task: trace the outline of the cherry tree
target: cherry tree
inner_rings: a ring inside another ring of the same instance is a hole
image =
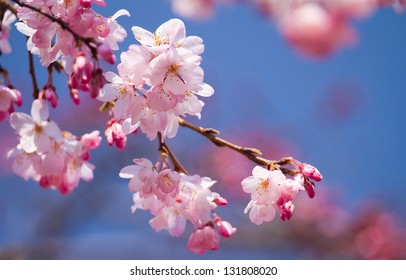
[[[143,136],[156,143],[158,161],[135,157],[132,164],[124,162],[118,177],[129,180],[128,187],[133,199],[132,211],[148,210],[153,217],[149,223],[155,231],[166,230],[172,237],[184,234],[188,221],[193,228],[187,246],[194,254],[219,249],[220,237],[229,238],[238,230],[216,213],[216,208],[228,205],[227,199],[211,189],[217,181],[208,174],[198,174],[199,170],[189,170],[174,153],[166,140],[176,137],[179,129],[188,129],[206,138],[217,147],[232,150],[257,164],[241,183],[240,187],[247,195],[246,212],[254,225],[272,221],[278,215],[281,220],[290,220],[295,210],[294,199],[301,191],[311,198],[315,197],[315,183],[321,181],[323,177],[316,167],[288,156],[277,159],[266,159],[258,148],[242,146],[221,137],[219,130],[198,126],[199,119],[204,118],[204,103],[216,90],[205,81],[203,57],[205,46],[199,35],[188,35],[183,20],[174,18],[164,22],[152,32],[137,25],[126,31],[120,24],[120,17],[131,17],[129,11],[119,8],[114,15],[106,17],[96,12],[94,6],[100,8],[112,3],[102,0],[0,0],[0,49],[2,55],[13,55],[13,43],[8,40],[10,32],[19,32],[27,37],[26,47],[29,52],[29,70],[33,89],[32,93],[21,92],[9,76],[6,65],[1,65],[0,106],[0,122],[10,122],[19,143],[5,155],[13,161],[13,172],[26,180],[35,180],[40,187],[68,195],[84,181],[92,181],[95,167],[91,162],[91,151],[100,147],[104,135],[108,145],[130,153],[126,148],[127,138]],[[402,0],[308,0],[303,1],[253,0],[248,2],[273,21],[284,38],[300,53],[314,57],[324,57],[355,40],[356,33],[351,25],[351,19],[366,17],[381,6],[393,5],[399,13],[406,5]],[[80,106],[82,94],[88,94],[100,106],[100,110],[109,117],[104,133],[96,130],[77,136],[61,128],[51,117],[59,108],[59,94],[69,95],[73,103]],[[217,4],[235,4],[240,1],[172,0],[173,10],[181,16],[202,20],[213,15]],[[34,71],[34,56],[38,56],[48,78],[45,84],[39,84]],[[53,80],[55,72],[66,77],[66,87],[56,89]],[[16,111],[24,102],[32,103],[30,115]],[[119,44],[125,40],[132,42],[130,46],[116,57]],[[105,64],[114,65],[115,71],[103,70]]]

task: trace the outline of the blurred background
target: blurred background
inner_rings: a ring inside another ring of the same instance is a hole
[[[201,36],[205,43],[202,66],[205,71],[205,81],[215,88],[215,95],[206,100],[201,120],[189,118],[195,124],[220,129],[221,136],[238,144],[261,149],[266,157],[274,160],[287,155],[317,166],[324,176],[323,182],[316,185],[316,197],[310,200],[304,192],[298,195],[293,218],[287,222],[276,220],[256,227],[243,212],[250,197],[241,190],[240,181],[250,175],[254,165],[241,155],[214,146],[200,136],[181,128],[177,137],[167,142],[191,174],[196,173],[219,181],[213,189],[229,200],[229,206],[218,208],[218,214],[238,228],[237,233],[230,239],[221,238],[219,250],[196,256],[187,250],[187,240],[192,230],[189,226],[181,238],[173,238],[166,232],[155,233],[148,224],[151,214],[141,211],[131,214],[132,196],[127,187],[128,181],[117,177],[121,168],[130,164],[133,158],[146,157],[154,161],[158,159],[157,142],[149,142],[141,133],[129,136],[127,148],[122,152],[108,146],[104,138],[101,148],[92,152],[91,162],[96,165],[95,178],[91,183],[82,182],[70,196],[61,196],[59,192],[41,189],[36,182],[27,182],[11,173],[11,160],[0,160],[0,258],[5,259],[406,259],[406,174],[404,165],[406,136],[406,17],[389,8],[381,9],[365,20],[352,23],[359,34],[359,40],[355,45],[341,50],[324,59],[311,59],[298,54],[283,39],[269,20],[263,17],[250,5],[219,5],[214,16],[206,21],[185,21],[188,35]],[[81,106],[76,106],[69,100],[65,76],[60,74],[55,82],[61,101],[56,111],[51,109],[51,118],[57,121],[60,127],[77,135],[97,129],[103,132],[108,116],[97,111],[100,103],[83,94]],[[151,31],[174,16],[169,1],[121,1],[107,1],[107,8],[95,8],[105,17],[124,7],[131,12],[131,18],[120,17],[118,21],[126,28],[129,37],[120,46],[122,52],[136,42],[131,33],[131,26],[137,25]],[[9,71],[12,83],[25,95],[22,111],[29,113],[30,107],[31,82],[28,72],[28,60],[24,37],[13,28],[10,35],[13,53],[0,56],[1,65]],[[16,138],[8,123],[0,123],[0,149],[2,154],[16,144]],[[36,59],[37,73],[41,86],[46,82],[46,71]]]

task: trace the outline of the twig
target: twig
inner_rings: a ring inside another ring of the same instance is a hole
[[[252,161],[260,165],[265,166],[269,169],[281,169],[280,166],[283,165],[290,164],[292,159],[289,157],[285,157],[277,161],[271,160],[261,157],[262,153],[259,149],[246,147],[237,145],[219,137],[218,138],[219,131],[211,128],[204,128],[190,123],[181,118],[178,118],[179,125],[190,129],[200,134],[210,140],[214,144],[219,147],[226,147],[231,149],[243,155]]]
[[[33,94],[34,99],[38,99],[39,95],[39,89],[38,84],[36,78],[34,64],[33,54],[29,51],[28,50],[29,60],[29,73],[31,76],[33,87]]]
[[[17,11],[10,1],[6,0],[0,0],[0,10],[7,10],[7,9],[11,11],[13,14],[17,15]]]
[[[169,147],[164,140],[163,142],[161,133],[158,133],[159,146],[159,150],[163,156],[165,156],[169,157],[174,166],[174,169],[175,171],[183,173],[187,175],[188,173],[187,171],[176,157]]]

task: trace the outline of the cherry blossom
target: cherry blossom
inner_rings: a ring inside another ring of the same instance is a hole
[[[205,19],[213,16],[215,7],[215,0],[197,0],[193,1],[187,0],[172,0],[172,7],[173,11],[183,17],[198,20]]]
[[[321,181],[323,177],[318,169],[313,166],[309,164],[304,163],[306,164],[301,163],[300,165],[299,163],[299,168],[303,174],[304,175],[317,182],[319,182]]]
[[[165,159],[163,159],[154,165],[147,159],[134,159],[135,165],[131,165],[123,168],[120,173],[120,177],[130,180],[128,187],[134,193],[133,198],[134,204],[132,208],[133,213],[136,209],[149,210],[154,217],[150,221],[151,226],[155,231],[166,230],[172,236],[181,236],[185,230],[187,221],[191,223],[195,229],[192,240],[188,248],[194,252],[197,245],[199,238],[201,232],[207,232],[206,226],[215,223],[219,234],[225,237],[229,237],[237,231],[229,222],[221,220],[213,211],[220,205],[226,205],[228,202],[217,193],[211,191],[210,188],[215,182],[209,178],[196,175],[191,176],[169,169]],[[218,247],[219,239],[218,234],[214,232],[214,234],[210,234],[205,237],[207,244],[217,244],[217,246],[209,246],[208,248],[213,249]],[[202,253],[206,250],[198,251]]]
[[[1,53],[8,54],[11,52],[11,47],[8,41],[9,33],[11,28],[11,24],[16,20],[16,16],[9,10],[6,10],[2,19],[0,31],[0,49]]]
[[[123,124],[117,121],[113,118],[107,124],[107,128],[105,132],[105,135],[109,146],[112,146],[114,143],[119,150],[123,150],[124,149],[126,145],[127,137],[123,129]]]
[[[123,41],[127,34],[125,30],[117,23],[116,19],[123,15],[130,16],[127,10],[120,10],[111,17],[105,18],[91,9],[91,1],[76,0],[67,2],[65,1],[56,1],[40,0],[30,4],[36,7],[43,8],[42,12],[54,17],[64,22],[76,35],[76,37],[63,26],[47,17],[27,7],[19,7],[17,15],[22,21],[17,24],[17,29],[29,38],[27,42],[27,47],[32,53],[40,56],[43,66],[48,66],[57,59],[61,59],[65,71],[68,77],[71,78],[70,84],[71,90],[76,90],[89,91],[92,98],[98,97],[99,90],[104,86],[104,80],[101,69],[95,54],[100,58],[111,64],[115,64],[115,56],[113,51],[118,49],[117,43]],[[86,43],[77,41],[78,36],[92,40]],[[75,103],[79,104],[79,96],[71,91],[71,94],[74,99]],[[92,1],[99,5],[105,6],[105,1]]]
[[[161,133],[163,137],[173,138],[176,134],[179,127],[177,117],[189,114],[200,118],[202,108],[205,104],[196,96],[209,97],[214,93],[213,87],[203,82],[204,72],[200,65],[202,59],[199,55],[204,51],[202,39],[196,36],[187,36],[184,24],[180,19],[171,19],[160,26],[152,33],[140,27],[133,27],[132,31],[136,39],[142,45],[131,45],[127,51],[120,55],[121,62],[118,66],[118,75],[112,72],[103,73],[107,81],[97,98],[104,102],[109,102],[114,105],[113,114],[114,118],[120,121],[131,118],[131,124],[138,127],[151,140],[156,138],[157,133]]]
[[[22,98],[21,93],[17,90],[13,88],[1,85],[0,86],[0,123],[8,118],[9,114],[14,112],[14,105],[21,106],[22,104]]]
[[[198,229],[191,234],[190,237],[188,241],[188,249],[193,252],[199,254],[203,254],[207,250],[217,250],[219,247],[219,236],[214,230],[212,226],[209,225],[202,228],[203,229]]]
[[[306,185],[309,181],[308,177],[300,172],[299,170],[294,179],[287,178],[280,170],[268,170],[259,166],[255,166],[252,172],[252,175],[244,179],[241,183],[244,191],[251,194],[251,199],[244,211],[245,213],[249,213],[249,217],[252,222],[259,225],[265,222],[273,221],[277,211],[278,211],[282,220],[289,220],[292,216],[293,211],[295,208],[292,202],[298,192],[306,189]]]
[[[337,49],[354,43],[357,39],[357,34],[350,24],[353,19],[362,19],[368,16],[376,10],[378,5],[376,0],[323,0],[315,1],[309,0],[301,1],[255,0],[254,2],[261,12],[270,17],[275,22],[282,34],[292,46],[300,52],[308,56],[315,57],[323,57],[332,53]]]
[[[13,113],[10,117],[10,123],[20,138],[18,146],[7,153],[8,158],[14,158],[13,167],[13,171],[26,180],[31,179],[38,181],[40,186],[44,188],[51,188],[56,189],[63,194],[67,194],[73,191],[78,185],[81,180],[89,181],[93,179],[93,174],[94,166],[88,162],[90,155],[90,150],[99,147],[101,140],[98,130],[84,135],[79,138],[66,131],[62,132],[57,125],[57,124],[49,120],[49,109],[44,99],[35,99],[32,105],[31,116],[24,113]]]
[[[295,206],[293,202],[298,192],[305,190],[311,199],[315,194],[315,182],[320,182],[323,177],[314,166],[289,158],[273,161],[260,157],[261,152],[254,148],[241,147],[218,137],[219,131],[195,126],[185,122],[184,117],[191,115],[200,119],[205,104],[201,99],[214,95],[214,89],[205,82],[201,56],[205,48],[201,37],[187,36],[185,24],[179,19],[169,19],[152,32],[134,25],[131,30],[138,44],[132,44],[120,56],[117,72],[103,70],[101,60],[109,64],[115,64],[118,44],[126,38],[127,32],[116,20],[121,16],[131,16],[124,8],[107,18],[95,12],[91,5],[106,6],[105,0],[32,0],[17,2],[16,11],[19,22],[15,25],[19,31],[28,37],[27,48],[30,52],[30,73],[33,86],[33,101],[30,115],[14,111],[14,105],[22,106],[22,94],[9,83],[7,70],[0,67],[6,85],[0,85],[0,122],[10,117],[10,124],[19,139],[15,147],[7,152],[7,157],[13,160],[13,171],[26,180],[35,180],[43,189],[54,189],[65,195],[71,193],[82,181],[92,181],[95,167],[90,161],[90,152],[101,145],[100,131],[95,130],[78,137],[67,131],[62,131],[50,117],[49,104],[54,108],[58,107],[59,98],[53,80],[53,72],[65,71],[70,96],[76,105],[80,104],[80,91],[89,92],[91,98],[96,98],[103,103],[100,110],[109,114],[104,134],[108,145],[124,150],[129,135],[139,130],[151,141],[158,138],[159,160],[155,163],[146,158],[135,158],[132,164],[121,169],[119,177],[129,179],[128,187],[132,195],[132,211],[147,210],[153,216],[148,224],[156,231],[166,230],[170,236],[179,237],[188,230],[188,223],[192,230],[187,246],[190,251],[200,254],[220,248],[220,236],[230,239],[238,230],[217,214],[217,207],[227,205],[228,201],[212,189],[217,181],[198,175],[189,175],[166,143],[167,138],[175,138],[180,126],[188,127],[204,136],[218,146],[227,147],[242,154],[259,165],[241,183],[243,191],[251,195],[245,210],[251,221],[257,225],[273,220],[277,213],[282,221],[291,219]],[[374,10],[376,2],[367,0],[269,1],[271,12],[284,36],[300,51],[315,56],[322,56],[353,41],[355,36],[349,22],[352,18],[364,18]],[[213,14],[216,0],[189,1],[173,0],[173,8],[184,15],[202,18]],[[8,33],[12,23],[16,18],[6,6],[2,19],[0,34],[0,49],[2,53],[9,53]],[[37,85],[32,54],[40,57],[42,66],[47,67],[48,79],[44,85]],[[404,6],[404,1],[398,0],[397,5]]]
[[[10,123],[20,137],[20,144],[24,151],[28,153],[38,152],[41,153],[46,153],[51,147],[53,139],[58,140],[62,137],[62,133],[56,123],[48,121],[49,114],[49,110],[44,100],[35,100],[32,105],[31,116],[24,113],[14,113],[10,115]]]

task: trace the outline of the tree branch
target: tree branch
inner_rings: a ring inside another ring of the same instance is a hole
[[[40,92],[36,78],[34,64],[33,54],[29,51],[28,50],[29,60],[29,73],[31,77],[33,86],[33,94],[34,99],[38,99],[39,97],[39,92]]]
[[[9,0],[0,0],[0,10],[10,10],[13,14],[17,15],[17,11],[13,5]]]
[[[218,147],[226,147],[237,152],[241,154],[250,160],[260,165],[265,166],[269,169],[280,169],[285,173],[290,171],[287,169],[281,169],[282,165],[291,164],[293,158],[289,157],[285,157],[277,161],[271,160],[261,157],[262,153],[259,149],[246,147],[237,145],[228,141],[217,136],[217,135],[221,134],[217,130],[210,128],[204,128],[190,123],[181,118],[178,118],[179,125],[190,129],[205,137]]]

